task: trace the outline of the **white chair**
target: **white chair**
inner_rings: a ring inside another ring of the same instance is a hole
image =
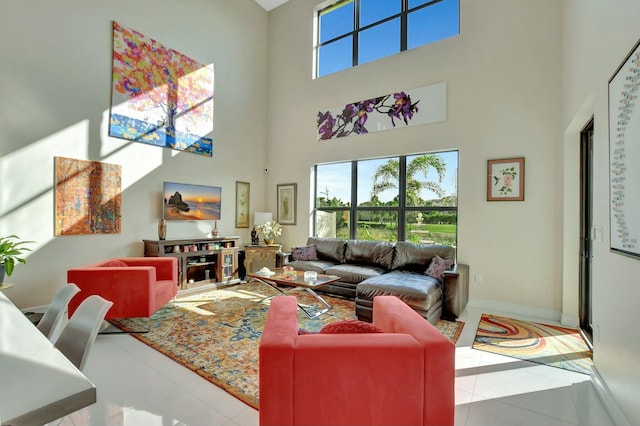
[[[94,342],[107,312],[114,303],[96,295],[91,295],[82,302],[67,323],[60,334],[59,338],[56,340],[55,345],[79,370],[83,370]]]
[[[63,319],[66,319],[67,309],[69,301],[80,291],[79,287],[73,283],[69,283],[60,290],[57,293],[44,314],[37,324],[37,328],[51,341],[55,340],[55,335]]]

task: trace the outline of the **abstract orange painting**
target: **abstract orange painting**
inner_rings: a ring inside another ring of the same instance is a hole
[[[54,157],[55,183],[55,236],[87,234],[115,234],[121,232],[121,166],[112,164],[60,157]]]

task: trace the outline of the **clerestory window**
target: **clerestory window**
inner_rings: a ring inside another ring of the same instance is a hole
[[[325,3],[318,8],[317,15],[315,54],[315,77],[320,77],[430,43],[459,34],[459,0],[341,0],[337,2]]]

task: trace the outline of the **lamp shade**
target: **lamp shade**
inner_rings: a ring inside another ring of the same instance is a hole
[[[254,226],[258,226],[273,220],[273,216],[272,212],[255,212],[254,215]]]

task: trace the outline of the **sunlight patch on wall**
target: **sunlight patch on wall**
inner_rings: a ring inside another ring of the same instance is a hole
[[[0,196],[0,235],[8,235],[15,234],[22,238],[37,241],[29,247],[35,252],[53,239],[53,197],[54,155],[62,153],[68,156],[86,158],[88,149],[89,120],[83,120],[77,123],[0,158],[0,180],[3,184]]]

